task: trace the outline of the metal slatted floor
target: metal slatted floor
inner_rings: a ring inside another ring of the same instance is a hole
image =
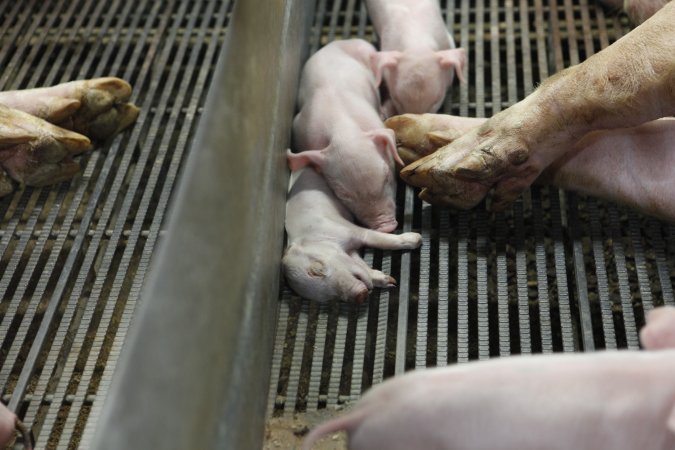
[[[154,248],[161,236],[164,213],[197,124],[221,46],[233,2],[229,0],[182,1],[33,1],[0,3],[0,89],[23,89],[100,76],[118,76],[130,82],[135,90],[131,100],[142,109],[137,122],[124,133],[81,159],[82,172],[72,180],[49,188],[21,190],[0,200],[0,290],[3,296],[0,305],[0,384],[3,402],[16,411],[35,435],[37,448],[87,448],[94,429],[119,355]]]
[[[470,212],[458,212],[421,203],[413,189],[398,185],[399,231],[419,231],[423,237],[422,249],[409,253],[365,250],[365,260],[399,280],[397,289],[375,290],[363,305],[313,303],[299,298],[285,288],[281,294],[269,399],[269,417],[293,417],[301,413],[326,409],[358,399],[370,386],[412,369],[522,353],[589,351],[606,348],[638,348],[638,329],[644,322],[644,312],[660,304],[673,304],[675,237],[673,226],[611,204],[547,187],[533,187],[505,212],[490,213],[481,206]],[[606,14],[596,3],[582,0],[440,0],[447,25],[458,45],[467,49],[469,84],[454,86],[442,112],[464,116],[488,117],[525,97],[542,79],[595,53],[629,31],[627,19]],[[318,0],[310,52],[335,39],[358,37],[376,42],[363,2],[353,0]]]

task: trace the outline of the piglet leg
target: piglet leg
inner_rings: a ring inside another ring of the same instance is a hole
[[[413,232],[403,233],[399,235],[380,232],[375,230],[361,228],[360,246],[366,246],[386,250],[408,250],[418,248],[421,244],[421,235]]]
[[[361,257],[355,250],[351,255],[356,262],[367,270],[372,281],[373,286],[381,288],[388,288],[395,287],[397,281],[392,277],[378,270],[371,268]]]
[[[131,86],[126,81],[112,77],[89,79],[69,82],[50,87],[0,92],[0,103],[15,109],[23,111],[68,129],[85,135],[94,140],[105,140],[124,129],[136,120],[140,109],[128,101],[131,95]]]

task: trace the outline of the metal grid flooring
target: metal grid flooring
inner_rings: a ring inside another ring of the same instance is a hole
[[[161,235],[162,220],[178,173],[197,125],[233,3],[229,0],[182,1],[34,1],[0,2],[0,89],[23,89],[100,76],[119,76],[134,86],[132,101],[142,109],[137,122],[120,136],[82,158],[82,172],[72,180],[49,188],[23,190],[0,200],[0,290],[3,296],[0,305],[0,384],[3,402],[16,411],[35,435],[37,448],[87,448],[139,295],[150,257]]]
[[[507,211],[495,214],[481,206],[470,212],[458,212],[421,203],[413,189],[399,186],[398,194],[400,231],[420,231],[424,243],[419,251],[405,253],[365,250],[364,260],[400,280],[397,289],[375,290],[363,305],[310,303],[283,289],[280,298],[269,402],[270,416],[291,416],[296,412],[313,411],[358,399],[365,390],[389,377],[417,368],[444,365],[519,353],[588,351],[605,348],[638,348],[638,329],[644,322],[644,311],[664,303],[673,304],[675,227],[611,204],[546,187],[531,189]],[[585,0],[441,0],[448,28],[459,46],[468,50],[469,85],[456,84],[443,109],[448,114],[487,117],[525,97],[544,78],[595,53],[630,30],[626,19],[607,14],[596,3]],[[362,1],[351,0],[318,0],[310,52],[335,39],[357,37],[376,42]]]

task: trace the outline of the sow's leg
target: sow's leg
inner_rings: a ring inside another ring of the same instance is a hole
[[[46,121],[21,111],[0,104],[0,181],[0,197],[12,192],[13,188],[10,178],[22,184],[30,186],[42,186],[69,179],[79,171],[79,166],[72,157],[90,149],[92,144],[86,136],[55,126]]]
[[[471,208],[480,202],[489,192],[493,192],[493,207],[497,209],[506,205],[523,192],[547,167],[573,149],[575,143],[589,132],[596,130],[633,127],[649,121],[675,114],[675,38],[675,2],[671,1],[640,26],[582,63],[564,70],[544,81],[538,89],[520,102],[493,116],[482,125],[466,133],[438,151],[411,164],[401,171],[401,176],[409,183],[425,189],[423,194],[431,200],[438,197],[458,208]]]
[[[112,77],[89,79],[69,82],[50,87],[0,92],[0,103],[12,108],[25,112],[67,129],[83,134],[93,140],[103,140],[108,139],[134,122],[138,115],[140,109],[128,102],[133,88],[126,81]]]
[[[675,164],[675,119],[659,119],[636,127],[612,130],[602,130],[589,133],[571,147],[563,157],[549,166],[537,179],[538,184],[550,184],[563,188],[599,197],[629,206],[644,213],[669,220],[675,221],[675,176],[671,169]],[[487,119],[478,119],[436,114],[414,115],[409,114],[388,119],[386,124],[396,131],[398,150],[410,160],[418,159],[431,153],[451,142],[458,136],[478,126]],[[445,200],[440,196],[435,199],[440,204]]]

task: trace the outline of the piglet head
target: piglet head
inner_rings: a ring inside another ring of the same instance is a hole
[[[395,110],[398,114],[410,113],[419,114],[436,112],[441,106],[445,97],[448,86],[452,83],[454,72],[463,81],[463,72],[466,61],[465,50],[460,48],[438,51],[381,52],[379,68],[388,87],[390,98]]]
[[[646,320],[646,324],[640,332],[640,339],[645,349],[652,350],[671,348],[675,348],[675,307],[669,306],[665,306],[654,309],[647,313]]]
[[[336,244],[319,242],[302,242],[292,244],[287,248],[282,259],[283,273],[288,284],[296,293],[305,298],[320,302],[338,300],[361,303],[367,299],[369,291],[373,288],[372,281],[367,271]]]
[[[396,182],[393,169],[395,161],[403,165],[396,150],[394,131],[385,128],[365,132],[349,133],[342,135],[336,135],[331,143],[326,149],[305,151],[298,153],[288,153],[288,162],[291,170],[298,170],[309,165],[322,175],[337,197],[358,220],[369,228],[385,232],[392,232],[397,226],[396,215],[395,194]]]

